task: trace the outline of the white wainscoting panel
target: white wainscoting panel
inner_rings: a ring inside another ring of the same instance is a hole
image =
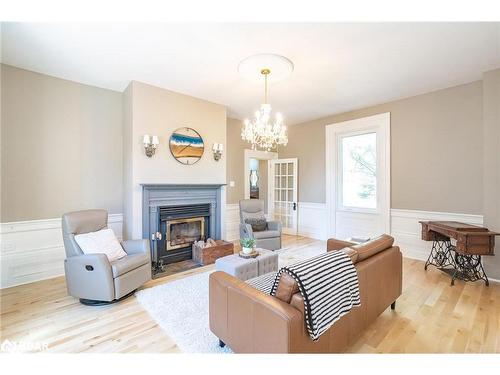
[[[239,239],[239,221],[240,223],[239,214],[239,204],[226,204],[226,236],[225,241],[235,241]]]
[[[298,235],[321,240],[327,240],[327,211],[325,203],[299,202],[298,205]]]
[[[1,269],[0,288],[4,288],[33,282],[63,275],[65,254],[62,237],[61,224],[61,218],[53,219],[3,223],[0,224],[0,261]],[[108,226],[113,229],[117,237],[121,240],[122,234],[123,214],[110,214],[108,220]]]
[[[437,212],[412,210],[396,209],[391,209],[391,234],[395,239],[395,244],[400,247],[404,257],[422,260],[427,260],[433,242],[421,240],[421,225],[418,221],[456,221],[481,226],[483,225],[483,215],[476,215],[455,213]]]
[[[458,221],[480,226],[483,226],[483,216],[467,214],[413,210],[397,209],[391,209],[391,234],[395,239],[395,244],[400,246],[405,257],[422,260],[426,260],[429,254],[432,244],[433,243],[421,240],[421,226],[419,221]],[[299,202],[298,223],[298,234],[302,236],[323,240],[327,240],[327,211],[326,204],[321,203]]]

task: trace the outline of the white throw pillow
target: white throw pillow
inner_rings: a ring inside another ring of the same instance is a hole
[[[85,255],[86,254],[92,254],[101,253],[105,254],[110,262],[117,260],[127,255],[120,244],[112,229],[104,229],[99,231],[76,235],[74,236],[75,240]]]

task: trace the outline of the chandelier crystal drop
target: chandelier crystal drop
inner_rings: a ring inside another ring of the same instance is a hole
[[[280,113],[276,113],[274,120],[271,119],[271,114],[272,110],[271,105],[267,103],[267,76],[271,73],[269,69],[262,69],[261,73],[264,77],[265,84],[264,103],[260,105],[260,110],[256,111],[253,119],[251,120],[245,119],[241,135],[242,139],[252,144],[252,149],[260,148],[269,151],[278,147],[278,145],[282,145],[286,146],[288,142],[287,129],[283,121],[283,117]]]

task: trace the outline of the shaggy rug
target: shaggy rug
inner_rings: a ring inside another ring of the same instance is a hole
[[[209,326],[208,306],[209,302],[208,295],[209,291],[208,281],[211,271],[209,271],[136,292],[136,296],[140,304],[150,315],[153,319],[177,345],[182,352],[189,353],[232,353],[231,349],[227,346],[221,349],[218,344],[218,338],[210,331]],[[279,255],[279,267],[323,253],[325,246],[306,246],[290,249],[285,248],[277,251]]]

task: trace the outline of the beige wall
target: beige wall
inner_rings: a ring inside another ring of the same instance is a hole
[[[227,181],[228,185],[227,190],[227,204],[233,204],[237,203],[242,199],[244,199],[244,180],[245,176],[244,165],[244,149],[249,149],[249,144],[241,139],[241,134],[242,122],[236,119],[228,118],[227,123]],[[232,187],[229,186],[229,181],[234,181],[236,186]]]
[[[226,184],[226,155],[219,162],[215,161],[211,150],[214,142],[226,144],[226,110],[224,106],[142,83],[133,81],[126,90],[124,97],[125,125],[123,151],[131,157],[124,160],[124,168],[127,172],[124,179],[125,185],[124,203],[125,223],[125,234],[130,238],[142,238],[142,192],[140,183],[149,183],[170,184],[175,183]],[[168,142],[171,134],[175,129],[186,126],[191,127],[199,132],[205,143],[205,151],[200,161],[193,165],[184,165],[176,161],[170,153]],[[144,134],[155,135],[159,136],[160,144],[154,156],[150,159],[145,155],[142,140]]]
[[[482,214],[483,195],[482,182],[483,171],[482,96],[482,83],[479,81],[463,85],[329,117],[289,127],[289,144],[279,150],[280,158],[299,157],[299,202],[325,202],[325,125],[386,112],[391,112],[391,208]]]
[[[500,69],[487,72],[483,75],[483,112],[484,132],[483,136],[484,140],[484,177],[483,190],[484,224],[491,230],[500,232]],[[484,263],[487,274],[493,278],[500,279],[500,238],[497,236],[496,249],[496,256],[492,257],[484,257]]]
[[[8,66],[2,64],[1,81],[2,96],[1,129],[1,221],[6,222],[60,217],[62,213],[73,210],[98,207],[108,209],[110,213],[122,213],[122,112],[121,93],[72,82]]]

